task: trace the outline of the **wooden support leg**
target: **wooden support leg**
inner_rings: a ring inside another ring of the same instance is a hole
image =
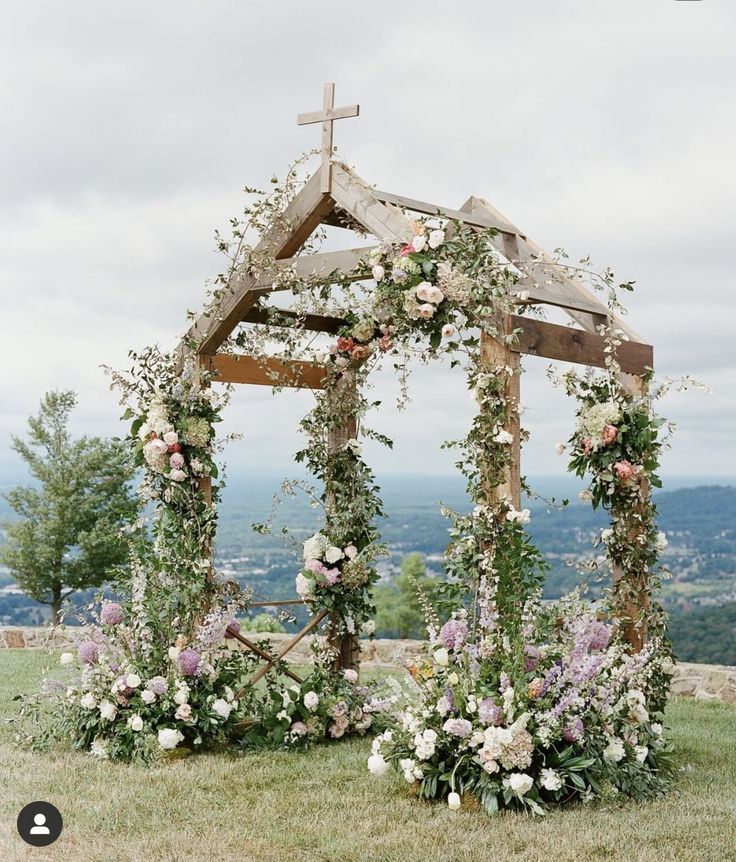
[[[492,370],[504,368],[504,392],[508,407],[508,420],[504,428],[513,438],[510,461],[506,471],[506,477],[503,484],[494,488],[487,488],[487,494],[493,500],[508,499],[517,510],[521,507],[521,482],[520,478],[521,432],[519,411],[520,391],[520,354],[512,350],[488,333],[481,331],[480,347],[482,363]]]

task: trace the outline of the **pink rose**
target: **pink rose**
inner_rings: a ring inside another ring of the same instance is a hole
[[[583,450],[585,455],[589,455],[592,451],[592,438],[586,437],[583,441]]]
[[[326,570],[324,564],[320,561],[316,559],[311,559],[306,562],[304,566],[306,570],[321,574],[323,574]]]
[[[403,246],[401,250],[401,256],[406,256],[416,251],[412,244],[408,244]]]
[[[604,445],[611,445],[615,443],[617,438],[618,430],[615,426],[608,424],[603,427],[601,438]]]
[[[329,585],[333,585],[337,583],[340,579],[340,573],[339,569],[335,568],[325,569],[323,573],[326,580]]]
[[[170,456],[170,465],[172,469],[181,469],[184,465],[184,457],[179,453],[175,453]]]
[[[636,472],[636,468],[627,459],[614,464],[614,469],[619,480],[625,482],[631,480],[634,476]]]

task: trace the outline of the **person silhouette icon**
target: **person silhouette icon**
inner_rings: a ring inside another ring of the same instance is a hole
[[[33,819],[35,825],[30,829],[29,834],[32,835],[50,835],[50,829],[45,825],[46,821],[46,816],[42,813],[37,813]]]

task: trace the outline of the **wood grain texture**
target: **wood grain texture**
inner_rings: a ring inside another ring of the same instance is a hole
[[[215,382],[238,383],[276,387],[320,389],[324,387],[326,373],[323,365],[297,360],[286,360],[275,357],[259,358],[226,354],[216,354],[206,358],[209,369],[216,374]]]
[[[516,352],[539,356],[550,359],[570,362],[605,368],[605,352],[606,342],[600,335],[527,317],[511,315],[510,324],[513,330],[518,330],[518,341],[510,348]],[[629,374],[642,375],[648,369],[653,367],[653,346],[636,342],[623,341],[617,349],[617,359],[623,371]]]
[[[377,198],[369,185],[343,163],[335,162],[332,167],[332,189],[331,194],[335,204],[344,210],[368,231],[381,241],[409,241],[413,236],[410,220],[397,208],[382,202]]]

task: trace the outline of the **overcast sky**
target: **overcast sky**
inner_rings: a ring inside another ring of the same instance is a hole
[[[81,399],[73,430],[79,433],[120,434],[118,404],[98,366],[125,367],[127,350],[155,342],[172,347],[185,325],[185,311],[202,305],[205,281],[221,269],[212,238],[242,208],[244,185],[261,185],[319,139],[319,127],[296,127],[296,112],[319,109],[323,81],[336,81],[338,105],[360,102],[362,116],[336,124],[338,150],[368,182],[397,193],[458,207],[470,193],[485,197],[549,251],[563,245],[575,258],[586,254],[638,283],[628,322],[653,345],[661,375],[696,374],[715,391],[672,396],[661,408],[680,425],[664,470],[671,474],[736,474],[733,235],[736,219],[736,48],[736,6],[732,1],[542,0],[404,4],[392,2],[129,2],[5,0],[0,35],[0,285],[3,314],[0,397],[0,481],[15,479],[18,467],[8,445],[47,388],[74,388]],[[378,472],[447,472],[452,460],[437,449],[441,439],[463,435],[473,409],[461,377],[436,365],[415,376],[413,407],[398,415],[390,403],[371,423],[396,439],[395,453],[373,452]],[[228,454],[234,469],[273,468],[287,472],[298,441],[296,425],[312,396],[241,387],[228,415],[228,428],[246,435]],[[553,444],[569,435],[574,407],[544,379],[545,361],[529,360],[522,384],[525,424],[532,432],[523,471],[532,474],[562,472]]]

